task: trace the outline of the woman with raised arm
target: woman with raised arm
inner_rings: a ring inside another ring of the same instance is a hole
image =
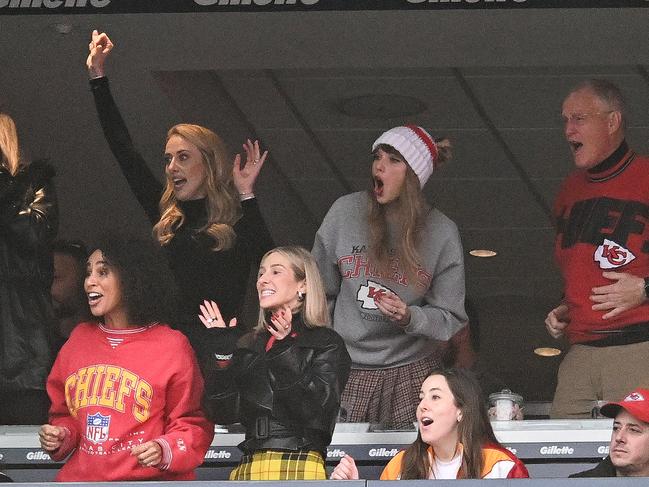
[[[383,134],[372,145],[372,190],[350,194],[340,198],[332,205],[315,237],[313,253],[322,274],[327,296],[333,303],[333,327],[344,339],[352,359],[352,371],[341,401],[348,421],[378,423],[388,427],[404,427],[412,424],[419,386],[431,370],[442,365],[440,341],[447,341],[466,324],[463,251],[456,225],[442,213],[426,202],[422,189],[435,168],[450,158],[450,145],[447,139],[436,140],[419,126],[394,127]]]
[[[213,424],[206,419],[201,408],[203,382],[193,350],[185,336],[167,325],[173,316],[173,280],[158,246],[149,240],[112,235],[100,241],[88,259],[84,285],[93,320],[76,326],[58,356],[47,382],[47,389],[52,403],[49,423],[42,426],[39,433],[41,447],[57,462],[71,455],[56,477],[57,481],[175,480],[194,479],[194,469],[202,463],[213,436]]]
[[[263,257],[258,273],[257,286],[260,310],[257,327],[239,340],[235,348],[226,348],[233,340],[223,339],[223,335],[236,333],[236,319],[231,320],[227,326],[215,302],[206,302],[201,307],[200,319],[210,331],[210,341],[204,344],[212,358],[206,377],[206,403],[209,417],[220,424],[242,422],[246,432],[245,441],[238,446],[244,453],[240,463],[230,475],[230,480],[303,480],[326,479],[325,467],[326,447],[330,444],[340,404],[340,397],[349,373],[350,359],[342,339],[330,328],[326,301],[318,269],[311,255],[301,247],[277,247]]]
[[[232,165],[224,144],[215,133],[204,127],[188,124],[178,124],[168,131],[164,157],[165,163],[166,184],[162,187],[135,147],[110,92],[103,64],[114,46],[106,34],[93,31],[87,63],[91,87],[99,117],[106,139],[132,190],[154,226],[153,233],[166,252],[180,292],[181,313],[179,324],[194,344],[201,338],[193,336],[203,328],[196,318],[196,310],[203,300],[218,300],[224,316],[229,319],[241,312],[250,274],[264,252],[273,247],[273,242],[262,217],[254,193],[254,184],[268,153],[261,153],[258,143],[249,141],[244,145],[247,158],[245,166],[241,167],[241,157],[237,155]]]
[[[58,207],[53,183],[54,169],[45,161],[28,162],[22,154],[15,122],[9,115],[0,112],[0,424],[38,424],[45,420],[47,412],[47,397],[45,393],[45,380],[52,362],[48,334],[55,321],[48,292],[52,280],[52,266],[50,246],[56,235],[58,226]]]
[[[419,430],[416,440],[405,450],[398,453],[383,470],[380,480],[515,478],[529,478],[528,470],[517,457],[499,443],[493,432],[479,385],[472,373],[463,369],[436,369],[424,380],[419,393],[420,401],[415,411]],[[346,454],[332,472],[331,479],[338,480],[359,479],[359,473],[353,458]]]

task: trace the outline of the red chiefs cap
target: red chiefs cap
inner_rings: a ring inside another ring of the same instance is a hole
[[[626,396],[622,401],[605,404],[600,410],[601,414],[614,419],[622,408],[638,419],[649,424],[649,389],[638,388]]]

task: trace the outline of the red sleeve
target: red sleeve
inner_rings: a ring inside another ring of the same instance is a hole
[[[514,463],[514,465],[509,472],[506,478],[529,478],[529,472],[524,464],[516,455],[506,448],[502,447],[498,447],[498,449],[505,453]]]
[[[515,463],[506,478],[529,478],[529,473],[527,469],[523,463],[517,458],[514,459]]]
[[[181,365],[170,378],[166,393],[165,415],[167,419],[164,434],[155,440],[162,446],[163,458],[158,468],[172,472],[187,472],[191,471],[203,463],[205,453],[210,445],[214,434],[214,425],[206,419],[201,408],[201,400],[203,392],[203,380],[197,365],[197,361],[189,343],[185,341],[177,363]]]
[[[49,453],[53,460],[60,461],[67,457],[78,445],[80,440],[80,433],[78,419],[72,416],[66,402],[65,393],[65,381],[66,379],[62,364],[65,360],[66,351],[62,351],[55,363],[47,380],[47,392],[51,402],[51,406],[49,412],[49,424],[66,428],[68,433],[61,447],[57,450]]]

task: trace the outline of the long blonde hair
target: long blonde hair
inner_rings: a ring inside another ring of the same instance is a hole
[[[7,169],[12,176],[16,174],[20,168],[21,162],[21,155],[16,126],[14,120],[8,115],[4,113],[0,113],[0,164]]]
[[[397,259],[410,282],[416,281],[420,261],[420,257],[417,249],[421,240],[421,232],[425,222],[426,215],[430,208],[424,197],[419,179],[406,160],[394,147],[381,143],[376,149],[398,157],[406,163],[406,177],[400,194],[393,207],[396,212],[395,221],[400,222],[399,235],[397,239],[396,252],[393,256],[389,255],[390,243],[388,224],[386,213],[386,205],[379,204],[375,198],[370,196],[368,216],[369,238],[368,260],[374,264],[382,275],[389,274],[392,259]],[[435,140],[439,155],[435,161],[435,169],[451,158],[451,146],[448,139]]]
[[[206,172],[205,186],[208,223],[200,230],[215,241],[212,250],[217,251],[229,249],[234,245],[236,237],[233,227],[241,215],[241,206],[232,178],[232,163],[229,159],[225,145],[220,137],[209,129],[198,125],[188,124],[179,124],[170,128],[167,134],[167,141],[173,136],[178,136],[193,144],[199,149]],[[162,246],[166,244],[174,237],[175,232],[184,222],[185,216],[179,206],[173,190],[173,181],[167,176],[167,183],[159,204],[160,212],[160,219],[153,229],[153,233]]]
[[[287,259],[294,274],[296,281],[305,281],[306,289],[303,300],[298,302],[298,307],[294,312],[301,312],[304,324],[309,328],[328,326],[330,322],[330,315],[328,311],[326,295],[318,267],[311,253],[299,246],[281,246],[268,251],[261,260],[261,265],[270,254],[277,253]],[[260,308],[256,330],[261,331],[265,329],[265,315],[264,310]]]

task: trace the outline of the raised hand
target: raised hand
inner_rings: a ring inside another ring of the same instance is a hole
[[[266,323],[266,329],[278,340],[282,340],[291,334],[292,328],[292,313],[290,307],[285,306],[280,309],[273,312],[270,319],[271,323]]]
[[[201,312],[198,316],[206,328],[220,328],[235,327],[237,323],[236,317],[231,319],[227,326],[224,321],[217,304],[213,301],[204,300],[204,303],[199,306]]]
[[[114,46],[112,42],[106,33],[100,33],[96,30],[93,30],[91,37],[91,41],[89,44],[89,54],[86,61],[86,64],[90,78],[97,78],[105,76],[104,67],[105,61]]]
[[[258,140],[252,142],[249,138],[243,146],[246,156],[246,161],[245,166],[241,168],[241,154],[235,156],[233,168],[233,180],[236,188],[241,196],[254,194],[254,187],[256,180],[267,157],[268,151],[261,152]]]

